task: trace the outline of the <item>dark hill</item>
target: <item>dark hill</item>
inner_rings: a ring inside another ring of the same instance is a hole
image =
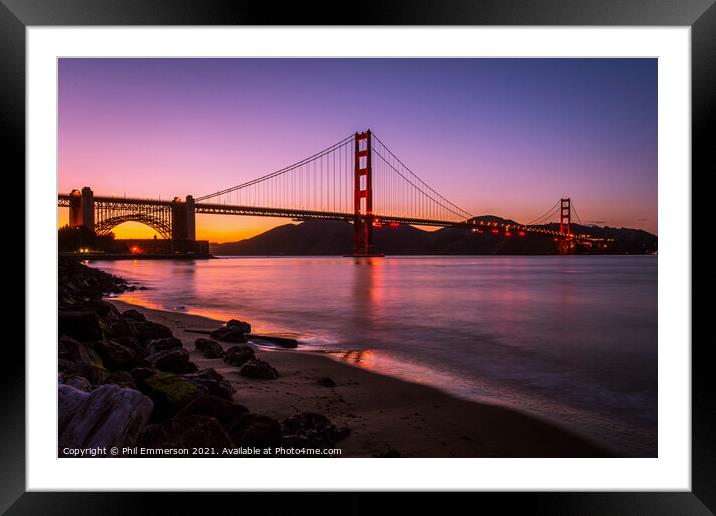
[[[658,237],[643,230],[638,229],[589,226],[572,224],[572,232],[578,234],[583,233],[598,237],[612,239],[615,241],[610,244],[610,252],[614,254],[650,254],[656,252],[658,247]],[[555,223],[545,225],[546,228],[558,231],[560,226]]]
[[[387,254],[444,254],[531,255],[556,254],[556,247],[551,237],[529,234],[523,237],[473,233],[470,229],[452,228],[442,228],[435,231],[426,231],[412,226],[384,227],[374,229],[374,244],[377,251]],[[236,242],[217,244],[211,243],[211,253],[217,255],[342,255],[351,253],[353,244],[353,225],[343,221],[306,221],[299,224],[288,224],[279,226],[254,237]],[[655,252],[657,248],[657,237],[642,230],[591,227],[574,225],[574,232],[615,239],[607,252],[611,254],[643,254]],[[484,216],[476,219],[511,223],[515,222],[491,216]],[[556,224],[545,226],[551,229],[558,229]]]
[[[308,255],[341,254],[352,247],[352,225],[342,221],[307,221],[300,224],[288,224],[276,227],[254,237],[237,242],[220,244],[212,244],[212,254],[264,255],[269,254],[274,255],[289,254]]]

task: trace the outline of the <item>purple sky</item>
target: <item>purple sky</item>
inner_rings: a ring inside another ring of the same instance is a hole
[[[243,182],[299,160],[358,130],[371,129],[418,175],[446,197],[474,214],[493,214],[526,222],[542,214],[562,196],[571,197],[582,220],[603,225],[634,227],[657,233],[657,61],[653,59],[61,59],[59,66],[59,191],[91,186],[96,193],[169,198],[191,194],[197,196]],[[287,220],[201,216],[197,236],[217,241],[237,240]],[[118,236],[138,236],[134,227],[118,228]]]

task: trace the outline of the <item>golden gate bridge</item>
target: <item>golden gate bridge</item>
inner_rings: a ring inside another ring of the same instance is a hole
[[[368,130],[353,134],[314,154],[281,169],[232,187],[195,198],[191,195],[170,200],[98,196],[88,187],[65,194],[58,194],[58,206],[69,207],[69,225],[73,227],[84,226],[102,236],[124,222],[138,222],[150,226],[163,238],[179,243],[190,243],[196,240],[196,214],[208,214],[283,217],[299,220],[345,220],[354,225],[354,256],[369,256],[377,254],[373,244],[373,232],[375,228],[408,225],[468,228],[475,232],[520,237],[535,235],[553,238],[561,252],[568,252],[576,246],[606,246],[606,239],[572,232],[572,213],[581,222],[570,198],[562,198],[547,212],[526,224],[481,219],[448,200],[427,184],[395,155],[372,131]],[[552,229],[544,224],[558,214],[559,229]]]

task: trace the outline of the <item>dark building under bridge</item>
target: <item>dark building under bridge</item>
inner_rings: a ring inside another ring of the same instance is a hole
[[[130,254],[139,256],[144,255],[195,255],[200,257],[209,255],[209,241],[161,239],[156,238],[154,239],[114,239],[111,252],[122,254]]]

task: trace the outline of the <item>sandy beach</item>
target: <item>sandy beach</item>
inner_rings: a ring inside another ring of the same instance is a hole
[[[235,388],[234,400],[251,410],[280,420],[301,412],[315,412],[326,415],[337,425],[350,427],[350,435],[338,443],[344,457],[396,456],[396,450],[401,457],[599,457],[614,456],[610,451],[567,430],[510,409],[459,399],[431,387],[407,382],[371,372],[340,362],[320,353],[296,350],[275,350],[254,346],[259,357],[270,362],[280,375],[274,380],[251,379],[238,375],[238,368],[226,364],[221,358],[207,359],[194,349],[194,341],[203,335],[193,332],[215,329],[225,322],[188,314],[150,309],[108,298],[119,310],[136,309],[152,321],[168,326],[190,354],[190,358],[200,369],[213,368],[227,378]],[[317,381],[320,377],[329,377],[336,385],[328,388]]]

